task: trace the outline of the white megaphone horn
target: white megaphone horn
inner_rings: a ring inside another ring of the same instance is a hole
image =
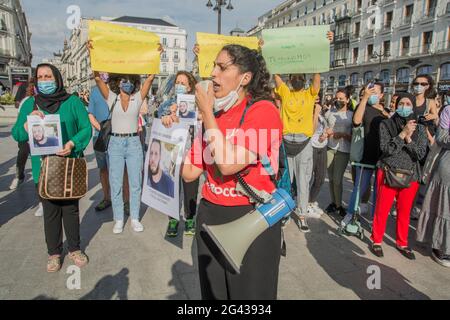
[[[277,189],[272,195],[272,199],[267,203],[256,206],[255,210],[236,220],[226,224],[210,226],[203,224],[202,226],[217,246],[233,268],[236,273],[240,273],[240,267],[248,249],[255,239],[263,232],[277,223],[283,218],[289,215],[296,207],[295,203],[291,196],[283,189]]]

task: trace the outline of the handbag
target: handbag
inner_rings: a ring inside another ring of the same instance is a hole
[[[97,138],[93,148],[94,148],[95,151],[102,152],[106,152],[108,148],[110,138],[112,131],[112,115],[113,111],[118,99],[118,95],[115,100],[109,113],[108,119],[101,122],[100,126],[101,128],[99,132],[98,138]]]
[[[392,188],[398,188],[400,189],[409,188],[411,184],[413,177],[413,171],[411,170],[399,169],[395,169],[388,167],[390,166],[385,165],[383,169],[385,174],[385,184]]]
[[[42,161],[38,187],[39,194],[41,198],[49,200],[76,200],[82,198],[88,191],[88,169],[86,160],[83,158],[70,158],[55,156],[46,156]]]
[[[352,136],[350,152],[350,161],[358,163],[362,160],[364,152],[364,128],[363,126],[359,126],[352,129]]]
[[[304,141],[300,142],[295,142],[289,141],[284,138],[283,137],[283,142],[285,149],[286,155],[290,157],[294,157],[296,156],[303,151],[303,150],[307,145],[308,144],[310,139],[309,138]]]

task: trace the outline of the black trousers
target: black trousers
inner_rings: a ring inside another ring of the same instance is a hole
[[[185,219],[192,219],[195,217],[197,209],[197,200],[199,184],[199,179],[196,180],[192,182],[188,183],[186,183],[183,179],[184,201],[184,207]]]
[[[327,147],[322,148],[313,148],[313,169],[312,182],[310,190],[310,197],[309,202],[311,203],[316,201],[320,192],[321,188],[324,183],[327,172]]]
[[[28,157],[30,153],[29,143],[27,142],[19,142],[18,145],[18,151],[16,163],[16,178],[20,179],[21,180],[25,178],[25,168]]]
[[[46,241],[49,255],[60,255],[63,251],[63,225],[64,227],[64,231],[68,244],[68,248],[69,252],[72,252],[80,250],[80,232],[79,209],[79,200],[61,201],[52,201],[41,198],[44,214],[44,228]]]
[[[210,225],[218,225],[233,221],[243,216],[253,210],[253,206],[226,207],[213,204],[202,199],[199,206],[196,235],[198,256],[199,274],[202,298],[204,300],[275,300],[277,296],[279,265],[281,253],[281,222],[263,232],[250,246],[245,256],[240,270],[240,274],[236,274],[226,261],[222,254],[213,241],[202,227],[203,223]],[[239,234],[235,239],[239,240]]]

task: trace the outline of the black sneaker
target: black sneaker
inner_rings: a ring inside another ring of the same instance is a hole
[[[341,217],[345,217],[347,215],[347,211],[341,206],[340,208],[339,206],[336,210],[336,211]]]
[[[337,209],[337,208],[336,204],[332,203],[325,209],[325,212],[328,214],[332,214],[336,213]]]
[[[170,219],[169,222],[166,234],[167,237],[176,237],[178,234],[178,227],[179,223],[178,220],[174,219]]]
[[[300,216],[298,220],[299,222],[299,227],[302,232],[306,233],[310,232],[310,230],[306,220],[306,217],[304,216]]]
[[[432,252],[432,257],[436,262],[442,266],[446,267],[450,267],[450,256],[448,255],[443,255],[439,250],[435,249],[433,249]]]
[[[415,256],[411,249],[412,248],[406,247],[402,247],[396,246],[396,249],[405,257],[410,260],[415,260]]]

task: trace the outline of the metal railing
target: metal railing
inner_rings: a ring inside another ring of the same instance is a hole
[[[331,66],[332,68],[341,67],[345,66],[347,63],[347,59],[337,59],[333,61],[332,60]]]
[[[406,16],[404,17],[403,17],[402,21],[402,25],[410,25],[412,21],[412,16]]]
[[[347,40],[347,42],[350,38],[350,34],[348,33],[343,33],[345,34],[336,35],[334,39],[335,42],[339,41],[343,41]]]

